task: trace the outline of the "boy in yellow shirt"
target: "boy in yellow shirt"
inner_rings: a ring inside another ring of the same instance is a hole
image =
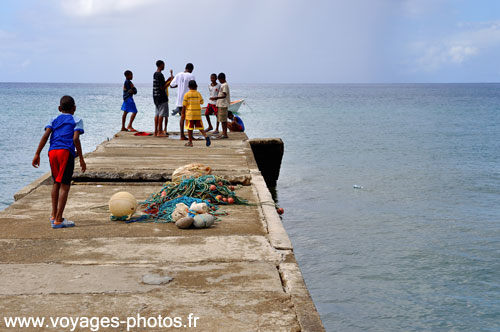
[[[211,145],[211,141],[209,136],[207,136],[204,130],[201,114],[201,105],[205,103],[201,95],[197,90],[197,84],[195,80],[190,80],[188,84],[189,90],[184,96],[183,100],[182,117],[184,117],[186,122],[185,126],[188,131],[188,143],[185,144],[185,146],[193,146],[192,139],[193,141],[193,130],[198,129],[205,138],[207,147]]]

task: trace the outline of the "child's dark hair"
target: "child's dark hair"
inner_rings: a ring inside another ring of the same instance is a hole
[[[221,79],[225,80],[226,78],[225,73],[222,72],[218,74],[218,79],[220,80]]]
[[[159,67],[162,65],[164,65],[164,61],[160,60],[159,59],[156,63],[156,66]]]
[[[124,73],[124,76],[127,77],[130,75],[132,75],[132,71],[128,70],[127,69]]]
[[[70,96],[68,95],[64,95],[60,100],[60,106],[63,111],[71,111],[72,109],[75,105],[75,103],[74,99]]]
[[[195,80],[190,80],[188,84],[188,87],[191,89],[195,89],[197,88],[197,84]]]
[[[217,74],[216,73],[213,73],[209,76],[213,77],[214,75],[217,79]]]
[[[187,63],[185,69],[189,71],[192,71],[194,69],[194,65],[191,63]]]
[[[232,111],[228,111],[227,117],[228,116],[229,117],[233,117],[233,115]]]

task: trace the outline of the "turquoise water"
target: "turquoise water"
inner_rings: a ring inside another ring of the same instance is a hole
[[[500,309],[500,154],[500,84],[396,84],[392,85],[231,85],[233,98],[247,97],[249,107],[242,106],[242,114],[249,137],[281,137],[285,143],[285,154],[277,190],[278,203],[285,209],[283,221],[295,248],[295,253],[312,296],[328,331],[500,331]],[[121,86],[85,84],[0,84],[0,144],[3,157],[0,161],[0,209],[11,203],[15,192],[48,170],[47,159],[43,160],[41,169],[31,168],[31,161],[46,122],[57,112],[58,99],[64,94],[74,95],[77,103],[77,114],[85,120],[86,132],[82,137],[83,150],[87,152],[120,129]],[[138,85],[139,93],[136,100],[139,110],[135,125],[138,129],[151,131],[153,124],[153,109],[150,85]],[[177,121],[170,121],[169,130],[177,130]]]

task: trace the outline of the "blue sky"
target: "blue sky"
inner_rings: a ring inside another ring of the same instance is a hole
[[[186,62],[193,62],[198,81],[208,81],[209,73],[224,71],[230,82],[241,83],[380,83],[415,82],[498,82],[500,75],[500,0],[255,0],[249,1],[213,0],[3,0],[0,16],[0,82],[121,82],[125,68],[134,71],[134,81],[147,83],[151,81],[156,59],[163,59],[168,69],[182,71]]]

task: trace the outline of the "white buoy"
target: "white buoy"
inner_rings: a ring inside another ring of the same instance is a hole
[[[111,197],[109,203],[109,209],[111,213],[114,217],[119,218],[127,217],[128,220],[135,212],[137,208],[137,202],[134,196],[127,192],[118,192]]]

